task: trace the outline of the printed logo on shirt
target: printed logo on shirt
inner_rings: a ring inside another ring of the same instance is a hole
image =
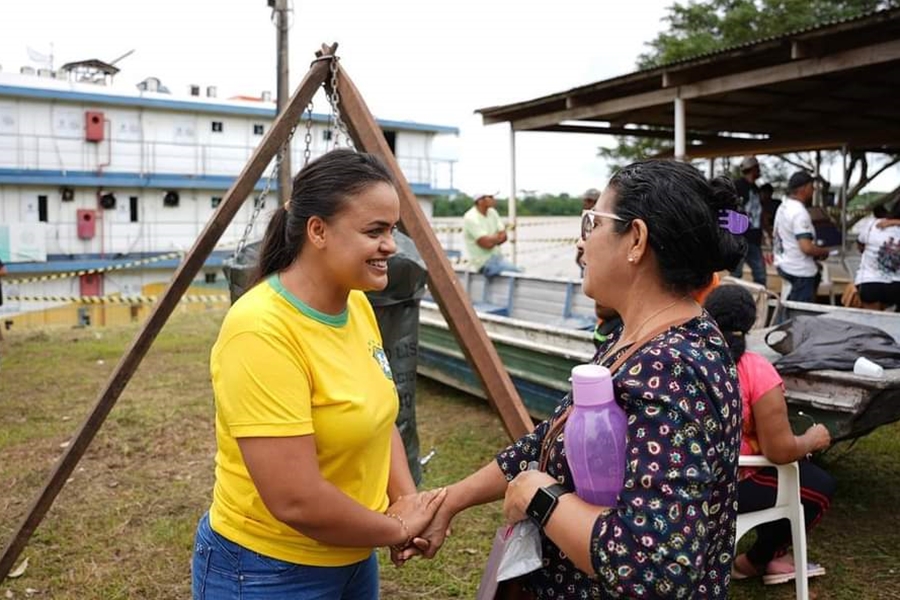
[[[881,272],[888,275],[895,275],[900,269],[900,244],[894,237],[890,237],[878,250],[877,261]]]
[[[378,364],[387,379],[393,381],[391,368],[387,357],[382,347],[378,346],[375,342],[370,342],[369,344],[372,356]]]

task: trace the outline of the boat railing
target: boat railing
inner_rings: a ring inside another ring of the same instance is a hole
[[[581,280],[531,276],[521,273],[508,272],[491,278],[467,269],[458,269],[456,273],[476,312],[483,316],[489,315],[510,318],[515,318],[558,328],[562,330],[591,330],[596,324],[593,302],[581,293]]]
[[[185,128],[180,130],[182,139],[163,141],[141,139],[140,131],[114,131],[111,137],[98,145],[85,144],[80,126],[76,129],[65,128],[64,133],[26,135],[19,133],[0,133],[0,168],[49,171],[102,171],[145,175],[156,173],[197,176],[219,176],[236,177],[250,158],[259,143],[234,143],[200,141],[195,131]],[[455,160],[427,157],[399,155],[397,161],[410,184],[427,186],[436,190],[452,190]],[[301,144],[293,144],[292,149],[293,164],[300,165],[304,159]],[[312,158],[323,154],[327,149],[314,149],[311,153]]]

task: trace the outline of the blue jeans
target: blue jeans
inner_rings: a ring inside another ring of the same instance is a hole
[[[743,268],[745,261],[750,267],[753,281],[762,285],[766,285],[766,268],[761,246],[756,244],[748,243],[746,256],[731,273],[733,277],[740,279],[743,274]]]
[[[520,272],[522,270],[512,263],[504,259],[501,253],[495,253],[487,261],[479,270],[479,272],[489,279],[505,271]]]
[[[211,529],[207,512],[198,524],[192,561],[192,599],[197,600],[267,600],[284,598],[294,600],[377,600],[379,596],[379,581],[377,557],[374,552],[365,561],[342,567],[327,567],[300,565],[264,556],[228,540]]]
[[[817,291],[821,276],[818,274],[814,276],[796,276],[788,274],[779,268],[777,270],[779,275],[791,284],[791,288],[787,300],[793,301],[810,302],[815,302]]]

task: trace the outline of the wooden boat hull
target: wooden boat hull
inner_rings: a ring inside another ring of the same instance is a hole
[[[577,330],[567,330],[547,326],[539,328],[528,322],[481,313],[482,321],[519,393],[530,415],[539,420],[548,417],[569,389],[568,380],[573,366],[590,361],[592,357],[590,333]],[[459,346],[436,305],[430,302],[422,302],[419,330],[418,373],[479,397],[487,398],[480,382],[467,362]]]

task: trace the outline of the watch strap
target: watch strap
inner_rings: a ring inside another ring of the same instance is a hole
[[[570,490],[566,489],[561,483],[556,483],[542,488],[557,499],[561,496],[567,493],[570,493]]]
[[[543,527],[549,519],[558,504],[559,497],[571,492],[561,484],[557,483],[540,488],[532,499],[526,511],[527,515],[536,521],[539,526]]]

